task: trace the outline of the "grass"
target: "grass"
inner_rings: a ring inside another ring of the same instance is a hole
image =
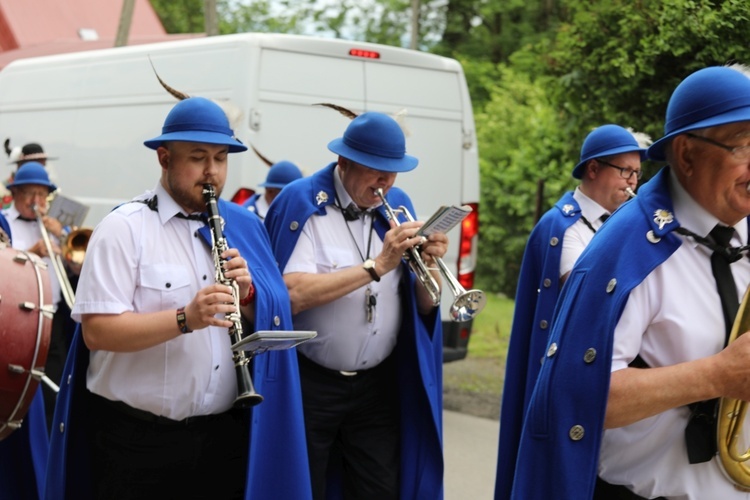
[[[472,357],[483,358],[501,358],[504,362],[507,352],[511,325],[514,308],[514,300],[498,294],[488,294],[486,307],[474,320],[472,332],[469,344],[469,353]]]

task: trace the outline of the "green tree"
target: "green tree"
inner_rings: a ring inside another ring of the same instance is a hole
[[[544,179],[543,210],[549,208],[573,183],[570,173],[577,155],[557,109],[547,92],[550,81],[544,78],[534,80],[506,65],[498,65],[493,72],[484,67],[476,71],[475,63],[465,60],[464,65],[469,74],[483,74],[482,78],[493,79],[488,102],[475,116],[480,155],[481,187],[480,212],[480,241],[477,273],[478,285],[486,290],[514,295],[523,251],[529,234],[535,222],[537,183]]]
[[[607,2],[588,0],[567,0],[568,19],[557,32],[553,46],[544,57],[549,74],[557,78],[555,99],[580,128],[606,122],[627,124],[656,138],[662,135],[664,117],[669,96],[680,81],[695,70],[708,66],[750,60],[750,9],[746,0],[614,0]]]
[[[167,33],[200,33],[205,32],[204,9],[204,4],[203,0],[150,0],[153,7],[161,21]]]

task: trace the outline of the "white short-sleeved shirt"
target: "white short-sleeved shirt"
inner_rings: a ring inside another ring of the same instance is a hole
[[[198,290],[215,282],[215,272],[209,247],[197,233],[203,222],[174,217],[181,209],[159,183],[155,190],[138,198],[144,200],[158,196],[158,211],[151,210],[145,203],[135,202],[124,204],[109,214],[96,228],[90,240],[78,286],[72,317],[78,322],[84,314],[120,314],[124,312],[147,313],[180,308],[188,304]],[[229,410],[236,396],[237,386],[229,336],[226,328],[208,327],[137,352],[92,351],[87,376],[87,387],[93,392],[111,400],[123,401],[133,407],[178,420],[191,416],[218,413]]]
[[[576,261],[594,236],[594,231],[585,224],[583,218],[589,221],[594,230],[597,230],[603,223],[601,219],[602,215],[609,215],[609,212],[581,191],[580,187],[576,187],[572,197],[578,202],[581,211],[582,217],[566,229],[563,239],[563,244],[560,262],[560,278],[571,271]]]
[[[39,224],[36,220],[28,221],[19,219],[20,214],[14,205],[12,205],[2,213],[11,227],[12,247],[21,250],[27,250],[35,244],[42,236]],[[47,264],[47,268],[52,296],[53,305],[55,308],[61,299],[61,289],[60,284],[49,257],[43,257],[42,260]],[[49,234],[50,241],[59,245],[59,241],[54,235]]]
[[[383,276],[379,282],[374,281],[332,302],[303,311],[294,316],[294,325],[296,330],[313,330],[318,332],[317,337],[296,347],[304,355],[319,364],[333,370],[357,371],[375,367],[391,354],[396,343],[402,315],[399,291],[399,284],[402,272],[400,266]],[[383,248],[382,241],[372,226],[373,218],[368,210],[358,220],[346,222],[338,206],[328,206],[326,216],[312,215],[305,224],[290,258],[283,272],[287,274],[297,272],[320,274],[335,272],[353,266],[361,266],[367,257],[367,244],[371,238],[370,258],[377,256]],[[352,200],[342,185],[337,167],[333,172],[336,191],[341,206],[347,207]],[[373,322],[367,322],[366,293],[368,289],[376,298],[377,304],[374,309]]]
[[[615,330],[613,352],[612,371],[623,369],[639,354],[650,367],[666,366],[710,356],[723,349],[725,337],[724,322],[721,305],[710,263],[711,250],[689,238],[680,236],[685,241],[667,260],[648,275],[644,281],[631,292],[624,310]],[[690,410],[683,405],[625,427],[605,430],[600,459],[600,476],[607,482],[626,485],[637,494],[649,498],[663,496],[672,499],[750,499],[750,494],[736,490],[724,475],[717,457],[706,463],[688,464],[684,433]],[[672,175],[670,182],[675,215],[681,226],[705,237],[719,221],[694,202]],[[744,258],[730,265],[740,300],[750,280],[750,259]],[[746,245],[748,240],[747,223],[744,219],[735,226],[736,232],[731,244],[735,246]]]

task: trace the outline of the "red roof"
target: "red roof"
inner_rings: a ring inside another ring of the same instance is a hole
[[[123,0],[0,0],[0,68],[19,58],[113,47],[119,24]],[[167,35],[149,0],[136,0],[128,38],[128,45],[156,42],[170,39],[202,35]],[[95,40],[87,40],[83,37],[94,35]]]

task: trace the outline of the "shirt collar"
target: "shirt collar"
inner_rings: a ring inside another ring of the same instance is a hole
[[[707,237],[712,229],[721,222],[693,199],[691,195],[687,192],[677,179],[674,169],[670,169],[670,192],[673,202],[673,207],[675,215],[681,226],[701,236]],[[743,219],[734,226],[737,235],[732,239],[735,240],[739,236],[739,244],[743,245],[747,244],[748,234],[748,224],[747,219]]]
[[[575,190],[573,196],[578,203],[582,213],[586,218],[592,221],[598,219],[605,214],[610,216],[609,212],[595,201],[582,192],[579,185]]]
[[[185,215],[189,215],[184,212],[162,185],[159,181],[153,193],[157,196],[158,202],[158,214],[162,225],[165,224],[179,213],[183,213]]]

